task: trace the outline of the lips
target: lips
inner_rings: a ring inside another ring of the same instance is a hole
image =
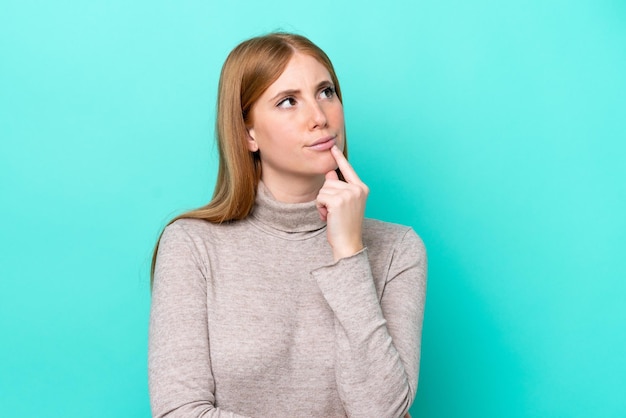
[[[335,136],[328,136],[319,139],[307,146],[307,148],[318,151],[325,151],[330,149],[334,144],[335,146]]]

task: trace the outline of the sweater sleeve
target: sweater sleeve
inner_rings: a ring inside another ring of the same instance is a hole
[[[426,287],[426,255],[423,243],[413,230],[408,230],[395,246],[380,300],[377,293],[366,249],[352,256],[340,260],[335,264],[317,269],[312,272],[327,302],[335,314],[335,337],[336,353],[335,364],[337,387],[348,417],[375,417],[398,418],[408,412],[416,393],[419,370],[420,346]]]
[[[149,388],[152,412],[154,417],[193,417],[236,418],[242,416],[215,408],[214,391],[215,387],[210,364],[206,298],[206,282],[208,269],[204,264],[194,243],[183,227],[175,223],[166,228],[160,240],[154,277],[150,318],[148,365],[149,377]]]

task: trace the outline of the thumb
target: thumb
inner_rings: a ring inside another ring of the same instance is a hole
[[[317,206],[318,213],[322,221],[326,221],[327,219],[328,211],[326,207],[324,206]]]

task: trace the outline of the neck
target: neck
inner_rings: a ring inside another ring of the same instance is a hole
[[[262,176],[261,179],[274,198],[279,202],[288,203],[302,203],[316,200],[319,191],[323,185],[325,178],[323,174],[315,177],[303,177],[275,178],[272,176]]]

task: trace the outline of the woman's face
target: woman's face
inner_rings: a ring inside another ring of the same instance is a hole
[[[309,180],[320,181],[327,172],[335,169],[337,165],[329,150],[335,143],[342,150],[344,145],[344,118],[342,104],[337,96],[328,70],[313,57],[296,52],[282,74],[262,95],[253,106],[251,112],[251,122],[248,126],[248,148],[253,152],[260,151],[263,181],[267,183],[277,182]]]

